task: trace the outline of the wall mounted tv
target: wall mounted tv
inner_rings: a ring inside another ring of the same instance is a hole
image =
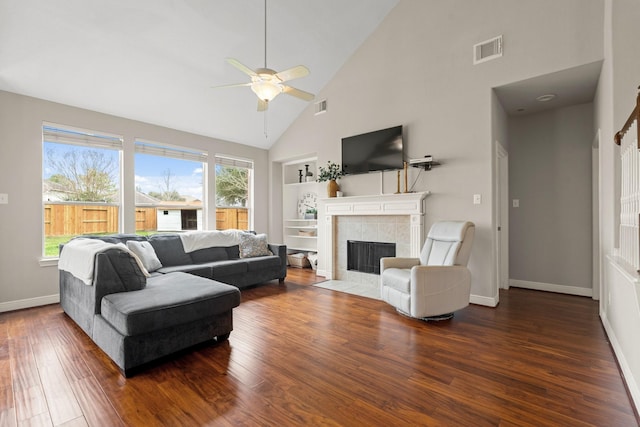
[[[342,139],[342,166],[345,174],[358,174],[376,171],[395,170],[404,168],[403,141],[402,125],[393,127],[362,134],[348,137]]]

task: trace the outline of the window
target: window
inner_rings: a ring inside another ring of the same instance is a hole
[[[158,232],[197,230],[204,229],[203,222],[205,205],[204,200],[204,184],[206,177],[207,153],[200,151],[170,146],[142,140],[135,140],[135,187],[136,233],[145,235]]]
[[[123,138],[120,136],[46,123],[43,126],[43,231],[43,257],[57,257],[59,245],[78,235],[87,234],[113,233],[120,231],[121,215],[121,158]]]
[[[252,198],[253,190],[253,163],[252,161],[221,156],[216,156],[216,229],[220,230],[229,229],[236,229],[247,230],[251,229],[252,223],[252,208],[253,202]]]

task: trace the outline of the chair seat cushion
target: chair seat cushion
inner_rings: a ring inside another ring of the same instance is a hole
[[[239,305],[240,301],[240,293],[237,287],[185,273],[176,272],[148,279],[147,286],[144,290],[117,293],[108,295],[103,298],[101,304],[101,313],[104,319],[123,335],[132,336],[163,329],[209,317],[226,312]]]
[[[404,293],[410,293],[411,270],[409,269],[390,268],[383,271],[382,276],[382,286],[390,287]]]

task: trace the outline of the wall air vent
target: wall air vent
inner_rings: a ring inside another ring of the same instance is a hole
[[[502,35],[494,38],[477,44],[473,46],[473,63],[474,65],[494,59],[501,57],[503,53],[503,44]]]
[[[327,109],[327,100],[325,99],[320,101],[319,101],[314,104],[314,115],[318,115],[321,114],[326,113]]]

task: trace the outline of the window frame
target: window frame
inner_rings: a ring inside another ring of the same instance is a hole
[[[143,138],[136,137],[133,142],[134,152],[134,177],[136,174],[135,156],[139,154],[196,162],[200,163],[202,168],[202,211],[201,215],[202,223],[201,225],[203,230],[208,229],[208,181],[208,169],[209,153],[205,150],[154,141]],[[133,187],[135,193],[137,187],[134,179]],[[133,210],[137,208],[134,196]]]
[[[118,210],[117,218],[118,222],[117,232],[121,234],[124,224],[124,149],[124,136],[112,133],[71,126],[47,121],[43,121],[41,127],[41,168],[40,172],[41,192],[41,219],[40,223],[41,231],[40,265],[46,266],[56,264],[59,256],[46,255],[46,240],[45,207],[47,202],[44,198],[44,188],[45,162],[47,158],[45,151],[46,143],[52,143],[94,149],[112,150],[117,152],[118,169],[117,174],[117,199],[113,202],[106,203],[96,202],[86,202],[87,204],[94,203],[101,206],[117,206]]]
[[[254,220],[255,208],[254,210],[255,194],[254,190],[255,164],[254,159],[244,158],[226,154],[216,153],[214,156],[214,167],[219,164],[223,166],[234,167],[240,167],[248,169],[249,171],[247,203],[248,215],[248,230],[254,230]],[[217,184],[214,188],[216,189],[214,203],[215,208],[217,208]],[[214,169],[214,183],[217,179],[217,171]]]

